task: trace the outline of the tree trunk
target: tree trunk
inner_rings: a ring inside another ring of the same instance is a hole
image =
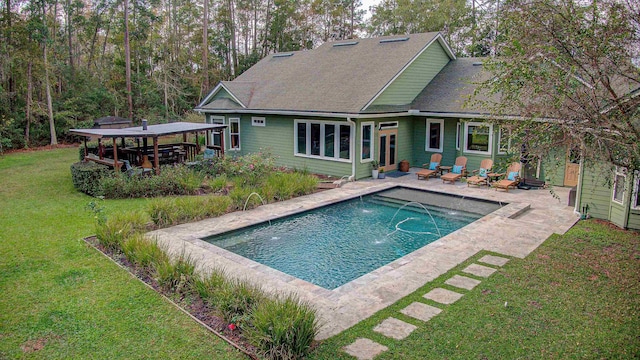
[[[72,24],[71,20],[72,14],[71,5],[71,1],[67,0],[66,3],[67,7],[66,11],[67,19],[66,18],[67,24],[68,46],[69,65],[72,77],[74,73],[73,53],[72,30]]]
[[[25,148],[29,148],[30,136],[31,111],[32,95],[33,82],[32,79],[32,61],[29,59],[27,69],[27,93],[25,115],[26,124],[25,129]]]
[[[203,12],[203,32],[202,55],[202,65],[203,71],[202,76],[203,78],[201,94],[200,98],[202,98],[206,92],[210,91],[209,78],[208,51],[208,40],[209,4],[209,0],[203,0],[204,9]]]
[[[235,26],[235,13],[233,0],[228,0],[229,14],[229,25],[231,44],[231,72],[232,78],[235,78],[237,74],[237,68],[238,64],[237,55],[237,46]]]
[[[129,4],[128,0],[124,0],[124,35],[125,57],[125,66],[126,86],[128,106],[128,113],[129,119],[133,120],[133,105],[132,96],[131,73],[131,59],[130,54],[129,31],[129,21],[128,16],[129,8]]]
[[[50,145],[57,145],[57,138],[55,126],[55,120],[54,120],[52,104],[51,87],[49,76],[49,70],[47,50],[47,43],[48,39],[45,37],[43,45],[43,58],[45,73],[45,87],[50,130]],[[43,23],[45,30],[46,28],[46,16],[45,1],[42,5]]]

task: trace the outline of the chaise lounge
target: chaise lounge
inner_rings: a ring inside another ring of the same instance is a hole
[[[429,164],[423,164],[423,167],[429,166],[428,167],[417,172],[416,174],[419,179],[423,178],[427,180],[432,176],[436,176],[440,169],[440,163],[442,158],[442,154],[432,154],[431,159]]]
[[[471,185],[488,185],[488,175],[493,165],[493,159],[485,159],[481,161],[480,168],[476,170],[473,170],[474,176],[472,176],[467,179],[467,183],[468,187]]]
[[[467,158],[463,156],[458,156],[455,161],[455,165],[452,168],[451,172],[448,173],[441,176],[443,183],[448,181],[452,183],[452,184],[463,177],[466,171]]]
[[[520,182],[520,178],[519,173],[521,168],[521,164],[513,162],[508,168],[506,174],[499,174],[502,176],[506,175],[506,178],[498,181],[492,184],[493,187],[496,188],[496,192],[499,189],[504,189],[508,192],[509,188],[511,187],[515,188]]]

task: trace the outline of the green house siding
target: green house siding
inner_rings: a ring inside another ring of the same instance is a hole
[[[629,220],[627,226],[627,228],[635,230],[640,230],[640,210],[631,210],[630,214],[629,215]]]
[[[626,227],[626,213],[625,208],[626,207],[621,204],[611,201],[610,217],[610,221],[620,227]]]
[[[578,205],[578,210],[581,211],[586,206],[588,206],[588,212],[592,217],[602,219],[609,219],[611,196],[612,189],[606,185],[602,175],[592,169],[585,168],[583,176],[581,177],[582,181],[580,185],[581,187],[580,201]]]
[[[210,102],[212,102],[219,99],[230,99],[235,101],[231,95],[223,88],[219,88],[221,89],[211,98]]]
[[[450,60],[448,56],[438,41],[434,41],[431,45],[410,64],[373,102],[371,105],[405,105],[411,103],[415,98],[440,71]]]
[[[423,118],[414,118],[413,121],[413,166],[418,167],[430,162],[431,156],[435,152],[426,151],[426,123],[427,119]],[[458,120],[456,119],[444,119],[444,133],[443,138],[442,165],[453,165],[457,156],[456,143],[456,128]]]

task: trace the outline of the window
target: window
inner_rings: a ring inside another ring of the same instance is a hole
[[[341,161],[351,161],[351,126],[340,122],[324,121],[295,120],[294,147],[296,156],[302,156]]]
[[[456,150],[460,150],[460,142],[461,128],[461,124],[462,123],[458,122],[456,128]]]
[[[252,126],[266,127],[266,119],[263,117],[252,117]]]
[[[443,151],[444,122],[445,120],[439,119],[426,119],[426,146],[425,151],[439,152]]]
[[[232,150],[240,150],[240,119],[238,118],[230,118],[229,121],[230,146],[231,151]]]
[[[498,135],[498,142],[499,146],[498,150],[498,154],[504,154],[508,153],[511,149],[511,130],[503,127],[500,127]]]
[[[212,130],[211,135],[210,143],[212,146],[221,147],[222,145],[222,132],[219,130]],[[209,124],[224,124],[225,120],[223,116],[207,116],[206,121]]]
[[[614,178],[613,191],[612,200],[617,203],[622,204],[624,200],[625,185],[626,179],[626,168],[616,167],[614,174]]]
[[[374,146],[373,138],[374,132],[373,133],[374,127],[374,122],[363,122],[361,125],[361,162],[367,162],[373,160]]]
[[[475,122],[465,123],[465,151],[469,153],[475,153],[489,155],[491,154],[491,149],[490,145],[492,140],[492,124],[487,124]]]
[[[640,171],[635,171],[634,178],[634,191],[632,197],[632,201],[631,205],[633,209],[638,210],[640,210],[640,193],[639,195],[640,189]]]

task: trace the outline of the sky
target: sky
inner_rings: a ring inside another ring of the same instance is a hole
[[[361,0],[363,5],[362,4],[362,8],[366,10],[367,12],[365,16],[365,18],[369,18],[371,15],[368,10],[370,6],[379,4],[381,0]]]

